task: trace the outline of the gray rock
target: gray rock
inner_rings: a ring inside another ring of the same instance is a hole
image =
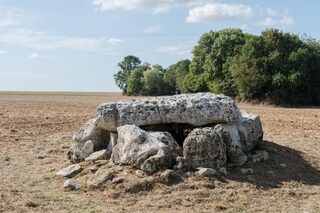
[[[94,118],[85,123],[78,131],[74,134],[72,139],[77,142],[80,146],[83,146],[87,141],[91,141],[93,144],[93,151],[98,151],[102,149],[106,149],[109,143],[110,139],[110,132],[103,129],[98,126],[101,122],[99,118]],[[93,152],[89,153],[90,154]]]
[[[253,174],[253,169],[251,168],[241,168],[240,170],[241,174]]]
[[[73,164],[67,167],[62,169],[56,173],[56,175],[64,177],[70,178],[74,176],[80,172],[82,171],[82,169],[80,165],[78,164]]]
[[[262,126],[260,120],[259,116],[253,115],[242,111],[242,120],[235,123],[227,124],[219,124],[215,126],[215,130],[218,134],[220,138],[227,146],[227,154],[229,161],[238,166],[240,166],[247,162],[247,157],[245,153],[247,153],[253,148],[262,140],[263,136]]]
[[[114,177],[114,173],[111,171],[107,171],[109,172],[106,172],[101,175],[97,174],[89,179],[87,183],[90,188],[97,188],[99,187],[108,181],[111,181]]]
[[[126,180],[122,177],[116,177],[112,179],[112,184],[119,184],[124,182]]]
[[[172,148],[163,143],[153,136],[147,132],[134,125],[126,125],[117,128],[119,137],[117,143],[113,150],[111,157],[112,162],[116,164],[131,165],[148,173],[152,173],[159,170],[172,167],[174,164],[176,155],[172,149]]]
[[[93,153],[88,157],[84,160],[87,161],[89,161],[94,162],[100,160],[105,160],[110,158],[110,153],[105,149],[98,151]]]
[[[220,167],[218,172],[223,175],[227,175],[227,169],[225,167],[221,167],[221,169]]]
[[[159,140],[163,143],[167,145],[172,148],[173,151],[179,156],[183,156],[183,150],[181,146],[180,146],[169,132],[149,132],[150,134],[151,135]]]
[[[199,176],[210,177],[217,175],[217,171],[215,169],[207,168],[200,168],[202,167],[196,169],[199,171],[197,173]]]
[[[237,126],[232,124],[220,124],[216,126],[215,126],[214,130],[218,136],[220,141],[220,143],[225,144],[227,152],[228,159],[231,163],[240,166],[247,162],[247,157],[243,151],[241,147],[240,137],[238,133]]]
[[[280,167],[285,168],[287,167],[287,165],[283,163],[282,164],[281,162]]]
[[[112,153],[113,151],[113,149],[117,142],[118,136],[118,134],[116,133],[110,132],[110,141],[108,145],[107,150],[110,152],[108,153]]]
[[[71,146],[67,152],[68,158],[72,163],[77,163],[82,161],[94,152],[94,145],[92,141],[90,140],[89,140],[84,143],[76,143],[72,145]]]
[[[188,165],[192,170],[198,167],[211,168],[215,169],[225,166],[227,161],[226,151],[226,147],[212,127],[206,127],[204,128],[197,128],[192,131],[185,140],[183,146],[183,155],[185,160],[184,164],[188,164]]]
[[[165,170],[162,174],[161,172],[160,179],[160,180],[163,184],[170,185],[175,184],[181,182],[182,180],[181,176],[177,173],[175,171],[171,170],[167,169],[169,170]]]
[[[252,150],[258,143],[262,141],[263,137],[263,133],[262,126],[259,115],[255,115],[242,111],[242,117],[243,117],[241,121],[237,122],[237,126],[240,138],[241,146],[242,150],[246,153]]]
[[[157,154],[153,156],[150,157],[141,164],[141,170],[150,175],[160,170],[171,169],[176,163],[176,158],[177,156],[170,147],[166,146],[159,149]]]
[[[101,104],[97,109],[97,118],[95,122],[99,128],[106,130],[116,132],[117,127],[125,125],[148,126],[148,125],[176,123],[187,124],[194,126],[201,126],[214,123],[226,123],[239,121],[241,118],[241,113],[233,100],[229,97],[222,95],[217,95],[210,93],[199,93],[195,94],[187,94],[163,97],[152,98],[111,103]]]
[[[69,190],[77,190],[81,188],[81,186],[78,182],[73,179],[69,179],[65,181],[64,185],[64,189]]]
[[[268,152],[261,150],[257,150],[255,154],[251,155],[252,161],[254,163],[258,162],[267,161],[269,159],[269,155]]]

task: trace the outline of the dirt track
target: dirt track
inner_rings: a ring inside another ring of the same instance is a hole
[[[263,123],[265,141],[261,144],[261,148],[269,152],[270,158],[267,162],[244,165],[254,169],[253,176],[241,174],[237,168],[228,169],[228,175],[223,178],[209,180],[192,177],[186,179],[181,183],[169,187],[160,183],[147,190],[136,193],[121,193],[121,189],[113,187],[108,187],[104,190],[83,190],[72,192],[63,191],[63,179],[55,176],[56,172],[64,166],[69,164],[65,153],[71,142],[70,138],[83,122],[95,116],[95,109],[97,105],[103,102],[113,101],[126,98],[116,94],[109,94],[93,96],[17,95],[0,95],[0,212],[174,212],[213,212],[217,211],[236,212],[255,212],[259,211],[280,212],[320,212],[320,109],[308,109],[278,108],[266,106],[239,104],[241,109],[260,115]],[[274,172],[273,176],[270,171]]]

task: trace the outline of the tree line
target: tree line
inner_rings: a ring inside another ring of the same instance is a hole
[[[192,60],[182,60],[166,68],[156,64],[152,66],[148,63],[142,63],[137,56],[127,56],[118,65],[120,69],[114,76],[115,81],[125,95],[170,95],[180,93],[210,92],[222,94],[248,101],[252,100],[265,101],[277,104],[320,104],[320,43],[314,39],[306,36],[302,37],[275,29],[267,29],[259,35],[244,33],[239,29],[228,28],[218,31],[210,31],[202,35],[192,52]]]

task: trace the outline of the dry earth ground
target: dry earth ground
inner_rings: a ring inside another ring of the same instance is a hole
[[[209,180],[193,177],[185,178],[183,182],[172,186],[168,186],[158,183],[151,187],[131,192],[125,192],[120,188],[109,186],[100,190],[63,191],[63,179],[54,175],[58,170],[69,164],[65,153],[71,142],[71,136],[84,122],[95,116],[95,107],[102,102],[114,101],[127,98],[115,93],[106,94],[35,94],[31,95],[23,94],[0,94],[0,212],[216,212],[220,211],[237,212],[320,212],[320,108],[279,108],[257,105],[239,104],[241,109],[260,115],[262,120],[265,134],[261,148],[268,151],[270,159],[264,162],[244,165],[254,169],[252,176],[241,174],[238,168],[229,168],[227,176]],[[126,181],[130,184],[129,177],[133,176],[132,170],[128,168],[123,169],[117,168],[129,174]]]

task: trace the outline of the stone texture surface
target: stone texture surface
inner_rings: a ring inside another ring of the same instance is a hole
[[[213,168],[219,168],[225,166],[227,161],[226,151],[226,147],[224,143],[220,139],[218,135],[213,127],[207,127],[203,128],[197,128],[192,131],[185,140],[183,146],[183,154],[184,158],[191,169],[194,169],[198,167]]]
[[[67,167],[62,169],[56,173],[56,175],[64,177],[70,178],[74,176],[80,172],[82,171],[82,169],[80,165],[78,164],[73,164]]]
[[[65,181],[64,185],[64,189],[69,190],[77,190],[81,188],[81,186],[76,180],[72,179],[69,179]]]
[[[152,173],[160,169],[168,167],[172,167],[175,162],[176,155],[171,147],[162,142],[152,135],[136,126],[132,125],[126,125],[124,126],[118,127],[118,135],[119,135],[117,143],[113,150],[112,154],[111,159],[113,163],[118,164],[131,165],[148,173]]]
[[[105,160],[110,158],[110,153],[105,149],[98,151],[93,153],[85,159],[85,161],[89,161],[94,162],[100,160]]]
[[[107,147],[109,143],[110,137],[110,132],[107,131],[101,128],[98,127],[101,122],[99,118],[94,118],[85,123],[73,136],[73,140],[80,144],[83,144],[89,140],[93,142],[94,147],[94,151],[98,151],[99,150]]]
[[[163,143],[167,145],[172,148],[175,153],[179,156],[183,156],[183,151],[182,147],[178,144],[172,135],[168,132],[149,132],[151,136],[155,137]]]
[[[90,154],[94,152],[94,145],[92,141],[90,140],[89,140],[84,143],[76,143],[71,146],[67,152],[68,158],[72,163],[77,163],[83,160],[89,156]]]
[[[199,176],[210,177],[217,175],[217,170],[209,168],[200,168],[202,167],[196,169],[199,171],[197,173]]]
[[[101,104],[97,109],[97,120],[94,122],[101,128],[110,131],[116,131],[117,127],[128,124],[139,126],[145,126],[159,124],[165,124],[176,123],[189,124],[193,126],[201,126],[214,123],[225,123],[239,121],[241,118],[241,113],[233,100],[229,97],[221,95],[215,95],[211,93],[198,93],[196,94],[187,94],[153,98],[111,103]]]
[[[97,188],[99,187],[108,181],[111,181],[115,176],[113,172],[112,171],[108,171],[101,174],[97,174],[90,178],[87,182],[88,186],[91,188]]]

